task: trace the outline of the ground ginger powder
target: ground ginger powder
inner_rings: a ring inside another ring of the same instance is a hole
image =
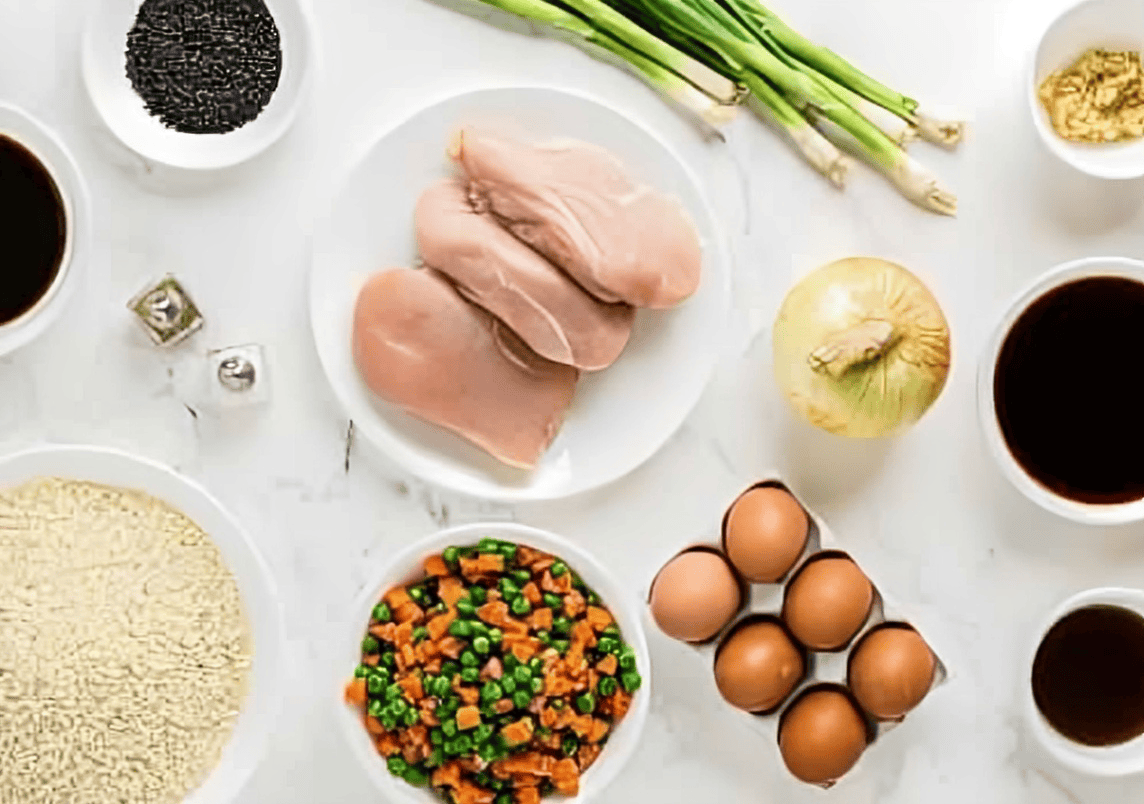
[[[211,539],[185,516],[147,495],[86,483],[47,478],[0,494],[0,804],[179,804],[217,764],[245,697],[251,661],[251,639],[236,584]]]
[[[1049,115],[1055,130],[1064,139],[1080,142],[1099,143],[1116,142],[1144,137],[1144,73],[1139,52],[1121,52],[1093,49],[1086,52],[1074,65],[1050,75],[1040,87],[1039,97]]]

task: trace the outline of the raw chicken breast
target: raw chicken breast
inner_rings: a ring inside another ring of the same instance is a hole
[[[454,431],[508,465],[527,469],[535,465],[557,434],[573,395],[578,374],[574,368],[548,361],[532,353],[509,332],[494,332],[495,320],[463,299],[445,278],[433,271],[397,268],[373,275],[358,295],[353,330],[353,353],[358,370],[373,393],[415,416]]]
[[[679,201],[633,181],[615,155],[595,145],[571,141],[531,144],[465,127],[455,139],[450,150],[471,181],[473,191],[511,232],[560,267],[587,290],[606,302],[623,302],[639,307],[664,308],[675,306],[695,292],[700,280],[702,256],[697,232]]]
[[[491,215],[474,212],[464,184],[448,179],[430,187],[419,199],[415,215],[417,240],[424,263],[451,278],[462,295],[502,320],[536,353],[551,360],[587,370],[605,369],[617,359],[630,338],[635,311],[630,305],[605,304],[583,290],[565,274],[502,227]]]

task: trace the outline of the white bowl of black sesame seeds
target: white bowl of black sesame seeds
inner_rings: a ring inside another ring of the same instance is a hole
[[[106,125],[126,145],[147,160],[182,169],[205,170],[225,168],[249,160],[280,139],[293,122],[308,89],[315,60],[313,26],[306,0],[97,0],[91,4],[82,39],[82,74],[94,107]]]

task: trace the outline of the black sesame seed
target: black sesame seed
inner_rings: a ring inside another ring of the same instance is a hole
[[[257,118],[270,100],[279,83],[283,59],[278,28],[263,0],[145,0],[127,37],[126,74],[148,111],[166,126],[184,133],[221,134],[236,130]]]

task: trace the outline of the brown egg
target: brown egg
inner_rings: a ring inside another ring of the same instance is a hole
[[[793,642],[781,624],[768,620],[759,620],[737,628],[723,644],[716,656],[715,675],[718,688],[727,702],[734,706],[749,712],[764,712],[775,708],[790,694],[804,675],[805,664],[802,652]]]
[[[847,695],[840,690],[828,687],[814,689],[798,699],[785,713],[780,724],[779,741],[781,753],[787,767],[796,778],[811,784],[827,784],[840,778],[853,768],[868,744],[868,734],[865,720]]]
[[[735,503],[728,514],[724,536],[724,545],[730,560],[745,578],[755,583],[775,583],[792,568],[805,547],[808,538],[809,522],[805,511],[790,493],[781,488],[759,487],[746,492]]]
[[[741,603],[740,585],[727,561],[719,554],[704,550],[695,550],[680,554],[665,565],[656,578],[652,586],[650,604],[652,615],[663,632],[676,639],[691,642],[700,642],[715,636],[733,618]]]
[[[890,625],[878,628],[865,636],[852,653],[849,668],[849,682],[851,690],[860,705],[873,716],[880,719],[895,719],[903,716],[921,702],[932,685],[936,668],[936,660],[932,651],[917,631],[907,626]]]
[[[795,637],[810,649],[827,651],[839,649],[847,644],[859,630],[868,617],[873,601],[873,586],[854,562],[848,558],[830,556],[807,563],[788,586],[781,615]]]

